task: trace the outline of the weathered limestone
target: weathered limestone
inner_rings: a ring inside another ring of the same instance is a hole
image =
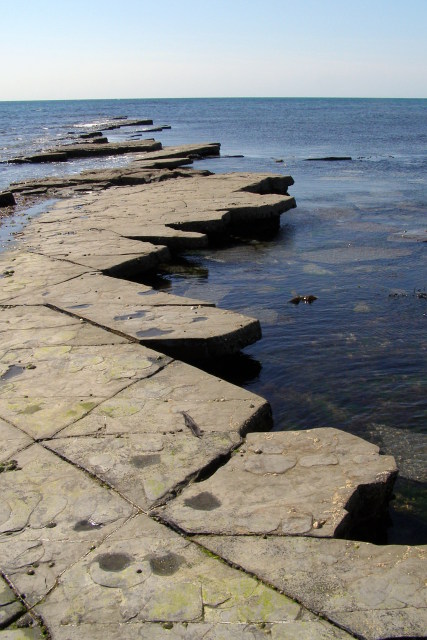
[[[153,374],[168,363],[169,359],[157,353],[133,344],[110,344],[98,346],[74,346],[66,345],[9,349],[2,352],[0,359],[0,417],[10,422],[35,439],[51,436],[64,427],[85,415],[102,401],[118,392],[130,384]]]
[[[96,123],[95,127],[101,127],[103,131],[116,129],[129,126],[148,126],[153,125],[153,120],[145,118],[146,119],[129,119],[126,117],[118,117],[112,119],[114,121],[108,120],[103,123]]]
[[[320,619],[311,621],[305,620],[279,622],[246,623],[248,622],[232,623],[198,622],[186,623],[135,623],[95,625],[96,624],[80,624],[76,626],[69,625],[55,630],[55,639],[62,640],[79,640],[83,637],[93,640],[115,640],[120,637],[124,640],[134,640],[136,636],[149,640],[216,640],[266,640],[266,638],[273,640],[347,640],[354,637]],[[21,640],[21,637],[15,639]]]
[[[32,155],[13,158],[8,162],[17,164],[49,162],[64,161],[75,158],[81,158],[105,156],[158,150],[162,148],[161,143],[153,140],[129,141],[109,143],[101,143],[96,140],[88,142],[87,141],[75,144],[70,144],[59,146],[55,149]]]
[[[73,195],[75,191],[105,189],[114,185],[127,185],[146,184],[152,182],[161,182],[179,177],[188,177],[192,175],[209,175],[210,172],[186,168],[176,169],[191,163],[191,159],[181,158],[183,159],[155,160],[130,164],[124,167],[109,169],[90,170],[77,174],[65,176],[55,176],[12,183],[9,189],[15,194],[24,196],[49,192],[54,195],[64,196]]]
[[[211,307],[176,306],[170,305],[160,306],[117,304],[93,304],[89,306],[76,305],[72,311],[80,317],[132,338],[147,346],[185,360],[193,360],[220,357],[233,353],[258,340],[261,336],[260,324],[257,320],[233,312],[229,312]],[[55,298],[54,307],[63,308],[60,299]]]
[[[152,377],[131,386],[98,406],[86,417],[60,432],[56,438],[46,443],[49,448],[97,476],[145,511],[170,497],[177,488],[183,486],[209,466],[227,456],[242,441],[241,436],[251,429],[268,429],[271,425],[270,407],[263,399],[180,362],[174,362]],[[199,436],[188,425],[188,417],[197,425]]]
[[[162,261],[168,261],[170,257],[169,251],[166,247],[130,240],[108,230],[100,229],[89,229],[70,231],[66,235],[66,241],[55,232],[49,237],[52,231],[49,227],[37,243],[38,237],[27,245],[29,250],[49,257],[72,262],[92,270],[97,269],[111,273],[131,268],[143,271],[152,269]]]
[[[172,363],[166,358],[104,330],[42,306],[0,307],[0,334],[3,340],[0,355],[0,415],[15,425],[0,421],[0,461],[9,459],[33,441],[26,434],[41,441],[76,421],[76,430],[64,430],[59,439],[46,445],[108,482],[134,503],[145,509],[165,498],[216,460],[228,455],[241,441],[241,435],[250,429],[265,429],[271,426],[270,409],[263,399],[182,363]],[[183,412],[192,418],[203,432],[199,439],[188,427]],[[104,276],[94,275],[95,287]],[[108,286],[100,295],[109,296]],[[87,414],[87,422],[78,420]],[[71,287],[76,279],[65,284]],[[101,401],[100,411],[94,410]],[[94,291],[89,287],[87,296]],[[126,295],[125,285],[121,292]]]
[[[45,151],[27,156],[13,158],[8,162],[17,164],[51,162],[66,161],[70,159],[139,153],[143,152],[148,154],[154,152],[159,152],[157,156],[142,157],[142,161],[176,158],[199,158],[219,155],[220,143],[210,143],[190,145],[184,145],[177,147],[170,147],[163,150],[161,143],[153,139],[110,142],[103,138],[96,137],[73,144],[60,145],[54,149]]]
[[[125,522],[135,512],[129,504],[107,489],[100,486],[84,473],[38,445],[33,445],[16,456],[17,469],[1,473],[0,518],[0,566],[17,589],[25,595],[26,603],[33,604],[46,595],[62,572]]]
[[[60,242],[64,240],[60,235],[78,231],[79,235],[90,229],[111,230],[125,237],[142,238],[153,242],[161,237],[161,227],[165,227],[169,234],[171,229],[202,234],[216,234],[229,232],[256,223],[277,222],[282,213],[295,206],[295,199],[285,193],[292,179],[288,177],[254,176],[250,173],[206,176],[195,175],[168,181],[167,190],[160,182],[130,187],[112,187],[106,192],[94,193],[61,203],[45,214],[39,224],[33,223],[25,233],[25,238],[32,242],[36,242],[35,234],[40,234],[37,242],[41,243],[46,233],[51,233]],[[194,239],[192,235],[188,248],[193,245]],[[185,248],[185,236],[180,247]],[[272,191],[265,193],[269,184]]]
[[[16,297],[15,302],[27,303],[33,300],[40,304],[48,304],[56,308],[72,314],[153,348],[162,350],[173,356],[188,360],[204,359],[233,353],[257,340],[261,335],[259,321],[243,315],[213,308],[211,304],[154,291],[149,287],[108,277],[95,273],[68,281],[62,286],[40,289],[36,295]]]
[[[207,631],[209,638],[229,638],[230,629],[236,629],[242,633],[242,637],[258,637],[250,632],[259,625],[276,628],[291,624],[290,631],[296,633],[300,624],[303,631],[308,621],[312,630],[327,631],[326,624],[315,620],[299,605],[248,576],[227,566],[199,550],[196,546],[143,515],[135,517],[104,541],[95,551],[83,558],[61,576],[57,586],[36,608],[56,637],[66,638],[65,631],[73,631],[73,625],[82,625],[87,637],[97,638],[101,628],[104,638],[117,638],[126,622],[129,637],[176,637],[202,637],[196,633]],[[346,634],[329,627],[330,638],[345,638]],[[145,623],[150,623],[145,632]],[[311,638],[322,637],[311,634]]]
[[[207,480],[187,487],[182,494],[160,512],[162,518],[189,533],[203,533],[227,535],[268,534],[280,535],[307,535],[319,537],[343,536],[350,531],[354,522],[360,525],[365,520],[371,519],[374,513],[383,509],[389,498],[397,471],[394,459],[388,456],[379,456],[378,447],[352,435],[335,429],[322,428],[295,432],[252,433],[248,435],[245,444],[235,456]]]
[[[77,175],[59,176],[13,183],[10,188],[11,194],[16,193],[27,194],[41,188],[55,191],[78,187],[94,188],[96,184],[104,188],[114,185],[126,185],[145,184],[153,181],[158,182],[179,177],[204,174],[209,175],[210,171],[197,171],[185,169],[178,172],[172,170],[192,163],[193,159],[219,155],[220,149],[220,143],[203,143],[162,148],[160,143],[155,143],[160,151],[150,151],[146,149],[146,143],[153,144],[149,141],[143,141],[136,144],[144,144],[144,154],[125,166],[117,168],[84,171]],[[68,159],[71,145],[63,147],[68,151],[58,151],[46,152],[32,156],[32,162],[61,161]],[[122,150],[126,148],[130,152],[136,154],[135,145],[129,147],[128,143],[123,143]],[[93,148],[93,142],[85,145],[79,144],[78,148],[81,153],[83,147]],[[110,154],[114,154],[114,145],[108,144],[108,150]],[[22,158],[15,161],[24,162]],[[98,145],[104,147],[107,145]]]
[[[43,640],[46,636],[39,627],[35,627],[33,628],[9,628],[3,631],[0,631],[0,636],[1,640]]]
[[[266,219],[278,219],[280,213],[295,204],[293,198],[283,194],[292,180],[288,177],[237,175],[228,176],[195,177],[173,180],[170,189],[159,192],[154,184],[137,187],[110,188],[106,200],[99,194],[92,193],[81,198],[59,203],[38,222],[34,222],[24,231],[23,245],[32,252],[110,273],[129,271],[145,271],[168,259],[170,253],[165,245],[153,245],[155,239],[175,247],[190,247],[207,244],[207,233],[216,233]],[[111,303],[99,305],[92,303],[83,309],[78,291],[71,312],[85,319],[180,358],[193,360],[232,353],[259,339],[261,334],[258,321],[225,311],[214,309],[193,309],[186,305],[181,306],[142,304],[139,300],[130,305],[123,299],[115,305]],[[51,291],[49,303],[60,309],[65,309],[60,295],[56,296]],[[150,242],[130,240],[128,236],[143,238]]]
[[[210,234],[243,232],[250,224],[277,223],[280,214],[296,204],[286,192],[293,179],[283,176],[204,176],[187,169],[166,169],[198,153],[193,147],[147,153],[125,169],[63,179],[64,190],[94,187],[93,191],[59,203],[24,230],[20,250],[0,257],[0,519],[0,568],[28,606],[46,622],[53,640],[136,638],[318,640],[358,637],[368,640],[421,637],[426,625],[422,587],[425,548],[381,547],[330,538],[345,534],[387,502],[395,472],[394,461],[360,439],[332,429],[292,433],[249,433],[271,428],[270,406],[261,398],[146,347],[140,341],[183,358],[227,353],[249,343],[259,330],[257,321],[214,308],[209,303],[172,296],[143,285],[107,277],[102,270],[144,270],[170,257],[168,252],[207,244]],[[0,633],[5,639],[40,638],[40,629],[10,629]],[[193,535],[187,539],[155,520],[156,516]],[[60,179],[54,178],[35,189],[59,189]],[[4,603],[19,615],[13,596],[6,593]],[[23,185],[23,201],[32,187]],[[207,144],[201,155],[211,154]]]
[[[383,640],[391,638],[426,638],[427,619],[425,576],[425,547],[381,546],[360,542],[302,537],[221,536],[200,536],[196,539],[207,548],[236,565],[241,567],[296,599],[312,611],[316,612],[364,640]]]
[[[0,336],[1,344],[0,355],[10,350],[59,346],[87,346],[117,344],[126,344],[130,341],[124,337],[103,330],[65,314],[55,312],[43,306],[18,306],[0,307]]]
[[[159,150],[154,150],[149,152],[134,162],[172,158],[200,158],[214,156],[218,156],[220,152],[220,143],[198,143],[194,144],[187,144],[183,145],[166,147]]]
[[[25,610],[21,602],[18,600],[13,592],[4,580],[0,576],[0,629],[10,624],[26,611]],[[1,632],[0,633],[0,637],[2,637]]]
[[[32,444],[32,439],[26,434],[15,427],[0,419],[0,469],[2,469],[1,464],[7,461],[10,461],[17,452]]]
[[[62,283],[42,287],[34,292],[14,298],[21,304],[29,304],[33,303],[59,306],[68,313],[77,313],[79,309],[89,308],[93,305],[99,306],[111,304],[116,305],[120,304],[124,305],[137,306],[142,304],[146,306],[182,306],[213,307],[213,303],[175,295],[156,290],[149,286],[129,281],[107,276],[96,271],[89,271],[79,276],[68,280]],[[72,321],[63,317],[56,321],[62,323]]]
[[[44,287],[57,283],[64,282],[85,272],[87,269],[69,262],[54,260],[44,256],[26,252],[21,250],[0,254],[0,303],[8,303],[18,296],[29,295]]]

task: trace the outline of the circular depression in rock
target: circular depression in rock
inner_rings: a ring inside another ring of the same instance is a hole
[[[107,553],[99,555],[96,559],[98,563],[100,568],[104,571],[111,572],[118,572],[123,570],[127,568],[132,562],[132,558],[128,555],[124,553],[116,552],[118,553]]]

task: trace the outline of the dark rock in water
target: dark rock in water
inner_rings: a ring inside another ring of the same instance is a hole
[[[67,153],[60,151],[49,151],[41,153],[30,156],[19,157],[9,160],[10,163],[18,164],[31,163],[55,162],[67,160]]]
[[[244,155],[240,154],[236,155],[225,155],[221,156],[224,158],[244,158]]]
[[[106,137],[97,137],[96,139],[92,140],[91,141],[92,144],[104,144],[108,143],[108,138]]]
[[[113,119],[111,120],[127,120],[128,118],[128,116],[116,116],[111,118]]]
[[[307,303],[308,304],[312,304],[316,299],[317,301],[317,297],[313,295],[303,296],[298,295],[291,299],[289,302],[293,304],[297,305],[301,302]]]
[[[111,130],[119,128],[126,126],[148,126],[153,125],[153,120],[151,119],[131,120],[125,119],[119,119],[114,123],[106,123],[105,126],[102,126],[102,130]]]
[[[336,161],[352,161],[352,157],[342,156],[343,157],[335,156],[330,156],[332,157],[311,158],[305,159],[305,161],[325,161],[329,162]]]
[[[79,135],[79,138],[83,139],[98,138],[103,137],[103,135],[102,131],[92,131],[94,132],[83,133]]]
[[[16,204],[16,202],[12,192],[8,191],[2,191],[4,192],[0,192],[0,207],[3,207],[12,206]]]
[[[110,155],[118,155],[127,153],[144,152],[149,152],[161,150],[162,146],[160,142],[156,142],[152,139],[137,141],[109,143],[106,138],[95,138],[93,140],[60,146],[55,150],[47,151],[36,155],[18,157],[10,160],[9,162],[18,164],[63,161],[74,158],[89,157],[96,157]]]
[[[149,132],[161,132],[165,127],[160,126],[158,127],[152,127],[143,129],[142,132],[146,133]]]
[[[47,187],[39,187],[37,188],[30,188],[21,192],[23,196],[36,195],[41,195],[47,193],[48,190]]]

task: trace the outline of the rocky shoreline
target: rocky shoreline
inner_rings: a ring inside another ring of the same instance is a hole
[[[216,143],[161,149],[160,143],[144,141],[144,153],[133,144],[126,152],[109,146],[110,153],[133,153],[127,167],[13,184],[9,192],[21,207],[30,198],[58,198],[57,203],[25,227],[15,248],[0,255],[1,272],[0,453],[0,567],[3,576],[0,611],[0,638],[41,638],[43,632],[54,639],[93,638],[263,638],[282,639],[363,638],[423,638],[427,623],[425,596],[425,547],[378,546],[357,540],[357,529],[373,527],[386,508],[397,472],[394,459],[359,438],[334,429],[273,433],[270,407],[264,399],[196,368],[191,362],[237,352],[262,336],[259,320],[216,308],[207,302],[175,296],[126,280],[127,275],[147,272],[186,249],[205,246],[217,237],[248,228],[278,227],[280,216],[296,205],[288,190],[294,181],[288,176],[243,174],[214,175],[186,167],[192,158],[220,154]],[[78,146],[108,148],[106,144],[83,143]]]

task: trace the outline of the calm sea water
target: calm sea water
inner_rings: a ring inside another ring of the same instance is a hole
[[[296,197],[298,208],[283,215],[281,231],[273,238],[242,240],[221,248],[189,254],[178,275],[163,274],[159,284],[175,293],[213,301],[221,307],[237,310],[261,319],[264,339],[244,351],[245,355],[236,362],[223,363],[221,374],[270,400],[277,430],[330,426],[348,430],[380,445],[383,452],[396,456],[401,472],[389,536],[391,541],[427,542],[426,471],[427,385],[427,244],[412,237],[427,228],[427,100],[277,99],[202,99],[198,100],[130,100],[0,103],[0,160],[50,147],[86,129],[92,124],[115,116],[152,117],[155,124],[171,124],[173,129],[154,134],[164,145],[204,141],[222,142],[222,157],[194,164],[216,172],[243,171],[290,173],[296,181],[290,192]],[[0,163],[0,189],[12,181],[40,175],[69,173],[95,166],[113,166],[127,161],[123,157],[58,164],[19,166]],[[110,140],[127,139],[142,129],[138,127],[106,133]],[[307,157],[352,156],[352,162],[306,162]],[[317,296],[314,304],[293,306],[289,301],[295,294]],[[227,157],[243,153],[243,158]]]

